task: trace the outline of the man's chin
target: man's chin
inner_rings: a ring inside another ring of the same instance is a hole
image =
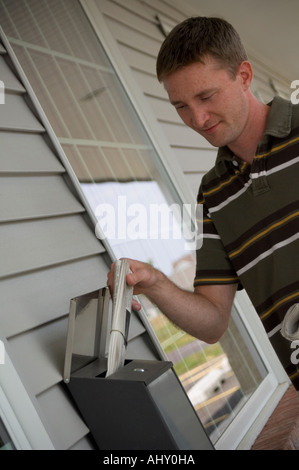
[[[224,139],[223,137],[211,136],[207,136],[205,135],[204,137],[212,146],[217,148],[227,146],[229,142],[228,139]]]

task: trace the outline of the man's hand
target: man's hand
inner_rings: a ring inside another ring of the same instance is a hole
[[[131,273],[126,276],[127,284],[134,287],[133,295],[137,295],[142,294],[149,295],[149,292],[160,282],[161,282],[164,276],[157,270],[150,265],[136,260],[129,259]],[[115,264],[113,263],[107,277],[107,285],[110,290],[112,296],[113,294],[114,274],[114,270]],[[141,309],[141,305],[137,301],[133,299],[132,306],[133,309],[138,311]]]
[[[227,328],[234,296],[237,288],[237,284],[204,286],[197,287],[194,292],[186,291],[177,286],[162,273],[150,265],[136,260],[129,260],[131,273],[127,275],[127,284],[134,287],[134,295],[144,294],[173,322],[180,328],[193,336],[198,338],[208,343],[212,343],[217,342]],[[107,283],[113,295],[114,269],[114,263],[109,273]],[[137,311],[141,309],[140,304],[135,300],[133,300],[132,308]]]

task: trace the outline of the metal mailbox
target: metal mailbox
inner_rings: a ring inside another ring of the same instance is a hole
[[[107,367],[106,346],[109,329],[109,319],[110,297],[108,288],[104,288],[71,300],[64,374],[64,381],[95,441],[100,450],[212,450],[213,446],[209,439],[170,362],[166,361],[136,360],[127,359],[125,365],[106,378]]]

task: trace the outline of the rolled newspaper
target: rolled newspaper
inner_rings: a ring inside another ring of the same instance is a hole
[[[130,322],[133,288],[127,285],[126,280],[126,275],[130,272],[128,259],[117,260],[115,264],[115,270],[113,296],[112,311],[112,320],[109,343],[108,354],[108,361],[106,377],[117,371],[120,367],[124,366],[129,327]]]

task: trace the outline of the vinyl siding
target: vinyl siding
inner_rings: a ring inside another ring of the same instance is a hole
[[[65,159],[61,158],[62,152],[18,64],[3,35],[0,47],[0,78],[5,84],[5,104],[0,104],[0,260],[0,296],[1,300],[0,321],[0,332],[8,342],[14,366],[28,388],[28,394],[37,407],[48,434],[52,437],[56,449],[92,449],[88,429],[74,408],[62,381],[70,299],[105,285],[107,273],[111,259],[102,243],[95,237],[94,222],[89,216],[90,210],[75,182]],[[156,360],[159,356],[142,322],[133,314],[131,323],[128,352],[135,357]]]

